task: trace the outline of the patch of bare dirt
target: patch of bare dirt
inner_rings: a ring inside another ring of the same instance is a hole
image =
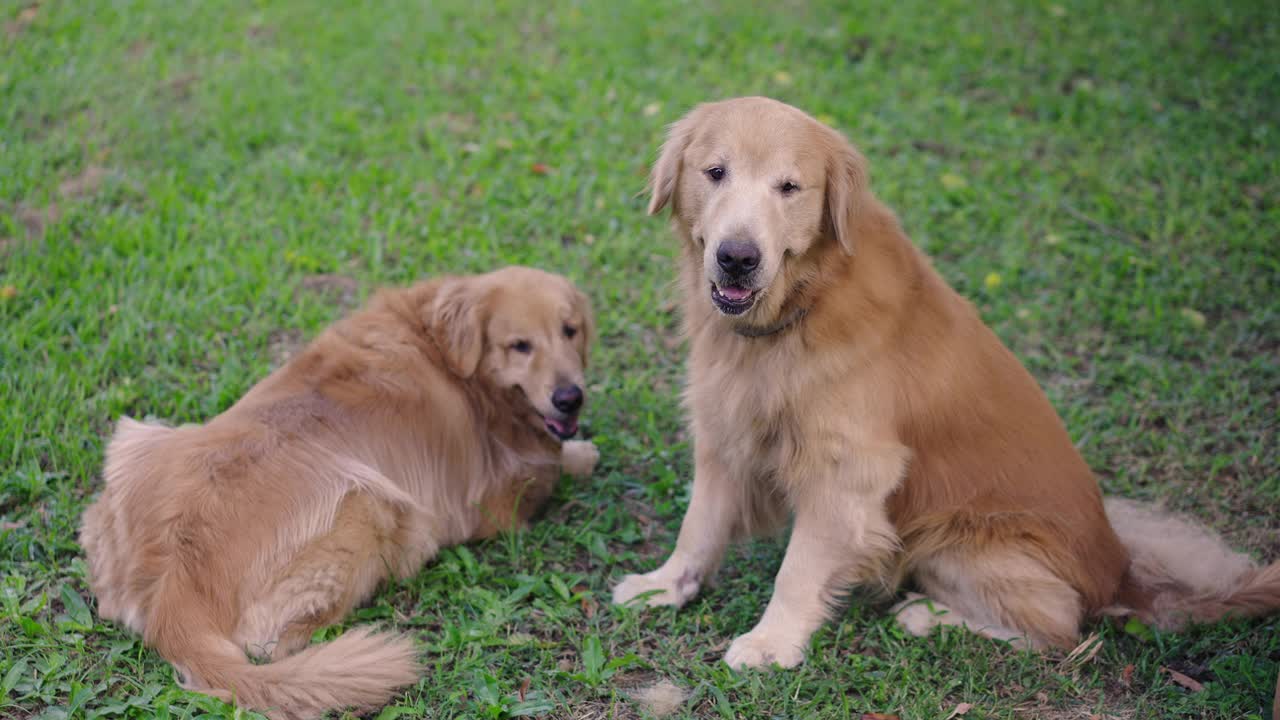
[[[36,1],[20,10],[13,20],[6,24],[6,33],[11,38],[16,38],[33,24],[38,16],[41,3]]]
[[[78,198],[94,194],[99,190],[105,180],[111,175],[111,171],[97,165],[89,165],[81,173],[62,182],[59,186],[59,194],[65,198]]]
[[[268,25],[255,24],[247,28],[246,35],[252,40],[263,42],[268,42],[275,38],[277,31],[275,27]]]
[[[16,213],[16,218],[26,231],[29,238],[40,238],[44,236],[47,227],[57,222],[60,217],[60,210],[54,202],[44,208],[36,208],[24,205],[19,207]]]
[[[359,283],[353,277],[332,273],[323,273],[306,276],[302,279],[300,287],[302,291],[320,296],[336,304],[343,309],[348,309],[354,306],[358,295]]]
[[[1029,720],[1135,720],[1135,710],[1123,706],[1127,705],[1123,696],[1112,693],[1106,695],[1107,713],[1099,714],[1093,710],[1102,702],[1103,694],[1095,689],[1066,701],[1055,701],[1044,691],[1037,692],[1029,699],[1015,706],[1014,711],[1017,717]]]
[[[468,113],[444,113],[433,116],[428,119],[428,124],[435,128],[442,128],[455,135],[464,135],[475,130],[477,126],[477,121],[475,115]]]
[[[190,97],[192,88],[201,77],[195,73],[184,73],[174,77],[166,83],[166,87],[176,100],[183,101]]]
[[[297,329],[285,329],[274,331],[270,334],[268,340],[268,349],[272,367],[279,367],[283,365],[305,346],[305,342],[302,332]]]

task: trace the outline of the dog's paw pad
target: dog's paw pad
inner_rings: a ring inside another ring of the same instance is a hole
[[[635,574],[627,576],[613,589],[612,597],[614,604],[627,604],[647,593],[653,593],[642,598],[643,604],[650,607],[663,606],[681,606],[698,591],[697,582],[682,582],[678,579],[674,582],[659,571],[646,574]]]
[[[772,639],[763,633],[751,632],[736,638],[730,646],[724,657],[724,661],[733,669],[767,669],[775,665],[784,668],[794,668],[804,661],[803,647],[796,643]]]

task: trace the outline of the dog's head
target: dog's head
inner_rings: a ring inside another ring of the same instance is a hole
[[[672,125],[651,175],[649,213],[654,215],[670,202],[676,226],[695,258],[700,258],[703,286],[709,300],[722,315],[741,316],[739,322],[760,325],[775,321],[791,291],[803,277],[803,259],[817,248],[835,243],[846,253],[854,252],[853,220],[869,196],[865,159],[840,134],[795,108],[767,98],[749,97],[702,105]]]
[[[579,412],[585,401],[584,375],[593,328],[593,319],[588,299],[564,277],[526,267],[511,267],[481,275],[453,278],[443,282],[428,310],[428,324],[452,371],[464,378],[479,376],[501,388],[520,391],[547,431],[559,439],[568,439],[577,433]]]

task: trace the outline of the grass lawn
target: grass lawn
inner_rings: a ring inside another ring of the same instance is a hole
[[[98,487],[104,439],[120,414],[199,422],[227,407],[290,352],[379,285],[522,262],[569,274],[592,295],[601,324],[583,427],[605,458],[591,483],[565,483],[531,531],[447,551],[411,581],[386,588],[348,623],[379,622],[417,635],[430,673],[378,717],[645,718],[635,690],[666,680],[688,694],[674,718],[856,718],[864,712],[941,720],[965,703],[970,718],[1267,718],[1280,661],[1280,619],[1228,623],[1171,635],[1099,623],[1100,652],[1084,661],[1029,654],[949,629],[922,640],[903,636],[877,604],[859,598],[813,639],[808,663],[793,672],[734,674],[719,661],[731,638],[749,629],[767,602],[783,541],[761,539],[732,553],[717,585],[680,612],[611,608],[607,591],[622,573],[654,567],[670,550],[689,493],[690,449],[678,402],[683,354],[670,297],[676,242],[638,196],[665,126],[699,100],[764,93],[799,105],[847,133],[871,159],[874,186],[940,268],[1041,381],[1107,492],[1165,502],[1202,519],[1263,561],[1280,556],[1280,10],[1273,1],[786,2],[767,13],[738,2],[171,2],[0,0],[0,545],[0,717],[246,717],[176,685],[170,668],[128,634],[96,619],[75,534],[80,513]],[[1191,692],[1167,668],[1204,685]]]

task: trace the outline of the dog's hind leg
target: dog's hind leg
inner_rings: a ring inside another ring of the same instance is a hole
[[[982,635],[1038,649],[1049,647],[1070,649],[1077,644],[1084,613],[1079,593],[1037,559],[1014,550],[979,550],[958,549],[941,552],[924,559],[915,570],[915,579],[933,602],[933,612],[924,601],[902,603],[895,608],[900,623],[912,634],[923,634],[936,625],[960,625]]]
[[[242,615],[234,639],[248,654],[277,660],[294,653],[307,645],[316,631],[339,621],[359,603],[368,597],[388,573],[389,565],[383,556],[388,545],[385,541],[395,529],[396,510],[381,500],[360,492],[352,492],[344,497],[330,531],[303,547],[272,584]]]
[[[1006,641],[1017,647],[1024,647],[1025,643],[1022,632],[1001,626],[984,625],[963,616],[941,603],[919,593],[908,593],[904,599],[893,606],[890,611],[899,625],[906,632],[917,637],[926,637],[934,627],[953,626],[962,627],[974,633],[990,638]]]

